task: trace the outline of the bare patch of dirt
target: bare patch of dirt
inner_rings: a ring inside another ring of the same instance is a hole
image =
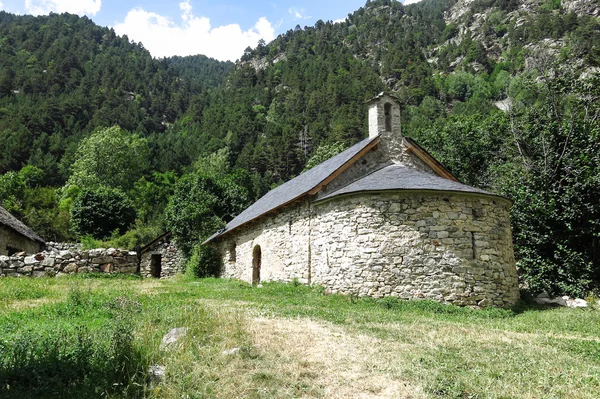
[[[386,372],[385,354],[390,348],[379,339],[359,334],[349,334],[343,328],[324,322],[318,322],[308,319],[284,319],[259,317],[249,320],[248,328],[254,340],[254,344],[263,351],[275,353],[280,357],[278,372],[298,376],[302,378],[310,377],[312,382],[320,387],[323,397],[330,398],[349,398],[376,399],[385,398],[414,399],[426,397],[420,389],[396,378]]]
[[[52,298],[44,297],[45,298],[34,299],[20,300],[12,302],[7,306],[12,310],[23,310],[33,308],[47,304],[54,303],[60,300],[56,298]]]

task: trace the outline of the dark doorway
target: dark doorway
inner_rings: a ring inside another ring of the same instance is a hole
[[[161,277],[162,267],[162,256],[159,254],[153,254],[151,255],[150,268],[150,272],[153,278],[159,278]]]
[[[257,286],[260,282],[260,271],[261,267],[262,259],[261,247],[258,245],[256,245],[253,250],[253,269],[252,284]]]
[[[9,257],[15,254],[23,251],[17,248],[12,247],[7,245],[6,248]]]

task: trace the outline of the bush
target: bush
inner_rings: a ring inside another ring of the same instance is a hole
[[[217,250],[213,246],[207,245],[196,245],[193,250],[192,255],[188,261],[187,266],[186,273],[194,277],[198,277],[202,278],[207,277],[216,277],[220,274],[222,262]]]
[[[136,214],[131,201],[120,189],[100,188],[83,190],[75,200],[71,212],[71,229],[79,236],[83,236],[90,235],[95,238],[100,239],[110,236],[113,231],[117,230],[122,233],[134,222]]]

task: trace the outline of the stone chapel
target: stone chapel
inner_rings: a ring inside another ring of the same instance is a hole
[[[207,241],[218,249],[223,261],[222,276],[257,284],[262,281],[290,281],[296,278],[302,283],[322,285],[328,292],[371,297],[393,296],[406,299],[429,299],[458,305],[507,307],[520,298],[509,219],[510,199],[463,184],[413,140],[401,134],[400,105],[396,98],[385,92],[368,102],[369,137],[346,150],[269,192],[240,214]]]

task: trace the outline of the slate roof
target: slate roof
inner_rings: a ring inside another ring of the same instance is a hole
[[[323,182],[350,161],[363,150],[376,141],[380,136],[367,138],[345,151],[316,166],[308,171],[270,191],[228,223],[225,228],[215,234],[204,242],[207,243],[222,235],[231,231],[276,209],[300,198],[319,186]],[[404,190],[435,191],[469,193],[505,198],[464,184],[458,181],[434,175],[409,167],[401,165],[388,165],[319,199],[320,201],[346,194],[371,191]],[[411,139],[408,143],[419,148],[454,179],[450,172],[415,142]]]
[[[495,196],[497,195],[454,181],[437,176],[409,167],[401,165],[389,165],[370,174],[319,199],[320,201],[346,194],[370,191],[403,190],[417,190],[455,192],[462,192]]]
[[[0,206],[0,225],[5,226],[14,231],[32,240],[45,244],[45,241],[32,230],[23,223],[16,218],[6,210]]]
[[[208,242],[219,236],[253,220],[269,212],[305,195],[320,184],[331,175],[343,166],[377,139],[379,137],[375,137],[365,139],[348,149],[305,172],[293,179],[270,191],[241,213],[226,225],[225,229],[218,232],[204,242]]]

